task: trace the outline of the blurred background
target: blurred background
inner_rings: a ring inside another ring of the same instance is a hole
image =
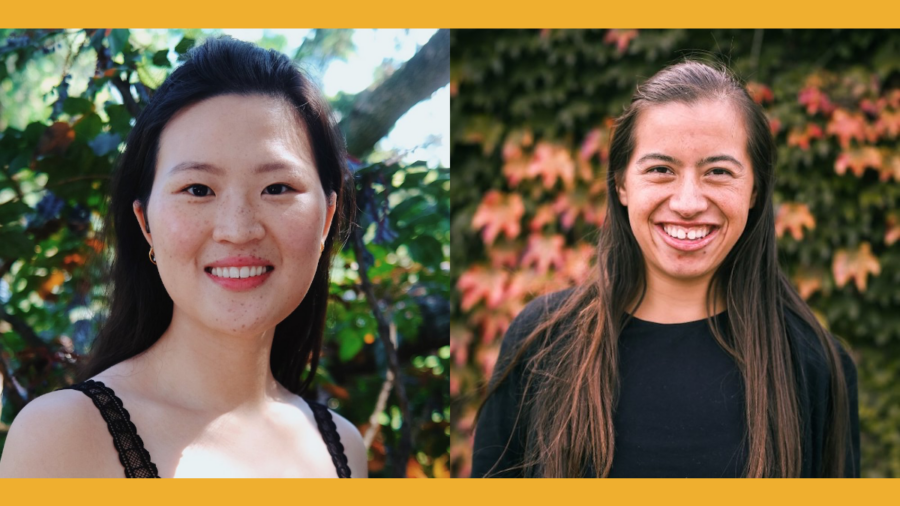
[[[295,60],[322,88],[334,108],[347,141],[351,167],[357,178],[357,227],[334,262],[329,322],[314,395],[358,426],[369,448],[369,476],[443,477],[449,475],[449,170],[449,33],[445,30],[147,30],[108,29],[0,30],[0,397],[0,453],[9,425],[24,405],[37,396],[72,383],[74,374],[109,306],[100,271],[88,260],[94,255],[110,255],[100,236],[111,170],[138,113],[188,50],[208,37],[225,34],[283,52]]]
[[[863,477],[900,477],[900,203],[900,31],[786,30],[536,30],[482,31],[454,30],[451,34],[451,152],[454,164],[451,231],[451,277],[456,288],[451,303],[451,471],[454,476],[469,476],[474,418],[495,363],[501,339],[511,320],[533,297],[568,287],[584,279],[606,206],[605,174],[610,120],[622,112],[636,85],[666,66],[688,58],[725,63],[745,81],[754,99],[766,109],[778,146],[778,183],[775,192],[780,261],[798,289],[828,329],[846,343],[858,365]]]

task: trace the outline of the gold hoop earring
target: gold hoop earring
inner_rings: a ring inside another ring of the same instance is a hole
[[[157,265],[154,254],[153,248],[152,245],[148,254],[149,258],[149,260],[155,265]]]

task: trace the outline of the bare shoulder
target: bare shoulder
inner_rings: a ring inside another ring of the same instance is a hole
[[[351,471],[351,477],[368,477],[368,462],[367,451],[362,437],[355,425],[342,416],[330,410],[347,457],[349,466]]]
[[[113,444],[104,420],[90,399],[80,392],[72,390],[61,390],[44,395],[33,400],[20,412],[11,425],[0,461],[0,477],[110,477],[122,472]]]

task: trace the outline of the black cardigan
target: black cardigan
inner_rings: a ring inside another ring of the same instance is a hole
[[[705,321],[671,325],[662,325],[632,320],[620,336],[620,378],[622,391],[614,420],[617,442],[611,476],[741,476],[746,458],[746,425],[742,379],[736,365],[712,338]],[[517,423],[525,377],[524,359],[482,407],[476,431],[472,477],[519,477],[532,475],[534,470],[522,468],[528,432],[521,422]],[[830,374],[822,346],[812,329],[797,315],[787,311],[786,323],[794,360],[800,405],[802,440],[801,477],[820,477],[830,394]],[[526,337],[549,314],[557,310],[572,292],[564,291],[537,299],[529,304],[511,325],[503,342],[492,385],[505,364],[512,358]],[[843,349],[839,347],[848,390],[851,428],[848,437],[846,477],[859,477],[859,432],[856,367]],[[698,407],[667,427],[662,406],[678,406],[680,394]],[[670,460],[659,448],[668,444],[664,437],[689,438],[680,447],[702,449],[697,457],[673,454]],[[681,374],[681,389],[666,389],[667,378],[647,378],[646,374],[673,374],[673,365]],[[656,390],[645,388],[624,376],[631,370],[644,383],[656,381]],[[709,410],[705,404],[714,397],[721,404]],[[648,455],[641,445],[657,449],[658,455]],[[641,430],[639,422],[645,416],[650,418]],[[669,429],[664,436],[659,427]],[[685,360],[695,362],[684,367]]]

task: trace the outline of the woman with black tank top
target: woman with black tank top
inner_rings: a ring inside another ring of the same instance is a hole
[[[728,71],[697,62],[685,62],[663,70],[639,86],[613,131],[609,153],[607,218],[602,228],[593,278],[577,288],[534,300],[510,326],[476,426],[473,477],[780,477],[859,476],[859,433],[855,366],[835,339],[825,332],[778,266],[772,197],[776,149],[765,113]]]
[[[107,229],[113,249],[111,311],[94,344],[81,382],[33,401],[14,419],[0,464],[0,477],[366,477],[366,451],[357,428],[318,403],[302,398],[315,374],[324,329],[332,249],[346,219],[346,172],[343,144],[325,100],[285,55],[227,38],[218,38],[193,49],[185,62],[169,76],[137,119],[113,181]]]

